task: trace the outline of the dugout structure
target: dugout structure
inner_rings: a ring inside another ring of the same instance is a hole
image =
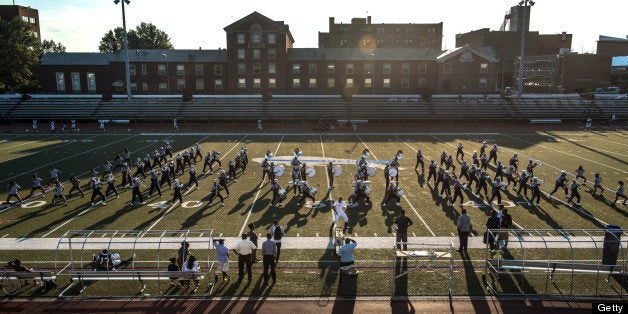
[[[441,244],[414,242],[411,240],[407,242],[395,242],[393,253],[394,269],[392,281],[392,300],[407,297],[412,287],[408,286],[411,281],[407,280],[411,273],[417,276],[429,276],[430,278],[421,278],[421,282],[434,282],[441,286],[446,286],[446,290],[451,301],[453,294],[454,266],[455,261],[454,256],[454,247],[453,243],[445,244]]]
[[[625,300],[627,296],[627,256],[628,240],[622,229],[614,226],[606,226],[606,228],[589,230],[581,229],[535,229],[487,230],[487,237],[494,237],[497,242],[492,249],[488,240],[486,247],[486,262],[483,277],[487,290],[496,295],[506,296],[511,295],[539,295],[549,297],[574,298],[616,298]],[[508,246],[504,249],[504,238],[506,232],[508,236]]]
[[[70,281],[58,297],[116,297],[165,296],[206,297],[210,295],[216,282],[215,261],[212,257],[213,229],[202,230],[153,230],[149,231],[133,230],[73,230],[65,232],[58,242],[55,255],[55,267],[59,284],[64,285],[63,277]],[[169,258],[177,258],[182,242],[189,243],[190,254],[195,256],[200,267],[200,272],[168,271]],[[119,256],[119,263],[114,267],[105,267],[97,261],[98,255],[106,249],[110,254]]]

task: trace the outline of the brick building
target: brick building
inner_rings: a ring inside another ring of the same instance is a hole
[[[17,16],[30,25],[32,34],[37,37],[41,43],[41,37],[39,17],[38,10],[30,7],[26,7],[17,5],[0,5],[0,20],[11,20]]]
[[[619,38],[600,35],[597,42],[597,46],[596,53],[600,55],[625,56],[628,56],[628,36],[625,38]]]

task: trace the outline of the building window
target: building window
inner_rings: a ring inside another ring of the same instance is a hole
[[[327,68],[327,74],[332,75],[336,74],[335,73],[335,64],[331,63],[328,63]]]
[[[482,89],[486,89],[487,87],[487,78],[480,78],[479,81],[479,88]]]
[[[196,90],[204,90],[204,79],[196,79]]]
[[[344,46],[348,45],[348,40],[346,39],[340,39],[339,44],[340,46]]]
[[[409,88],[409,78],[401,78],[401,88],[405,89]]]
[[[195,75],[200,76],[204,75],[203,74],[203,65],[195,65]]]
[[[268,43],[270,44],[274,44],[276,43],[276,39],[275,34],[268,34]]]
[[[317,88],[317,82],[316,78],[310,78],[309,81],[309,88]]]
[[[427,64],[425,63],[420,63],[418,66],[418,70],[419,74],[426,74]]]
[[[142,90],[146,92],[147,90],[148,92],[148,83],[142,83]]]
[[[262,88],[261,87],[261,79],[259,78],[254,78],[253,81],[253,88],[258,89]]]
[[[251,42],[254,43],[260,43],[261,41],[261,34],[259,33],[252,33],[251,36]]]
[[[371,42],[369,38],[363,38],[362,40],[362,44],[363,46],[367,46],[370,45],[370,41]]]
[[[245,35],[243,34],[237,34],[237,44],[244,44],[245,42]]]
[[[452,73],[452,64],[450,63],[445,63],[443,66],[443,73],[448,74]]]
[[[158,67],[158,75],[163,76],[167,75],[166,74],[166,65],[162,64],[159,64]]]
[[[142,66],[141,64],[141,75],[145,76],[146,74],[147,76],[147,67],[144,63]]]
[[[29,21],[29,17],[25,16],[22,16],[22,20],[28,23]]]
[[[137,83],[132,83],[130,84],[131,88],[132,93],[133,92],[137,92]]]
[[[31,24],[36,24],[36,19],[32,17],[29,18]]]
[[[261,59],[261,53],[259,49],[253,49],[253,59]]]
[[[310,75],[316,75],[317,73],[317,64],[315,63],[309,63],[308,67],[308,71]]]
[[[345,87],[348,88],[353,88],[354,84],[354,82],[353,78],[347,78],[346,81]]]
[[[238,81],[238,88],[242,89],[246,88],[246,79],[244,78],[239,78]]]
[[[222,70],[223,71],[222,65],[214,65],[214,75],[219,76],[223,75],[222,74]]]
[[[167,91],[167,83],[159,83],[159,92],[162,93],[166,93]]]
[[[217,91],[219,91],[223,89],[223,83],[222,79],[216,79],[214,82],[214,89]]]
[[[298,63],[294,63],[292,67],[292,74],[295,75],[299,75],[300,73],[300,64]]]
[[[391,88],[391,79],[389,78],[384,78],[383,81],[383,88]]]
[[[300,88],[300,79],[298,78],[293,78],[292,84],[293,88]]]
[[[391,74],[391,64],[389,63],[384,63],[383,66],[383,74]]]
[[[269,48],[268,51],[268,59],[272,60],[276,59],[276,49],[272,48]]]
[[[95,73],[91,72],[87,73],[86,74],[87,78],[87,82],[88,92],[92,93],[96,92],[96,82]]]
[[[129,65],[129,72],[131,76],[137,75],[136,74],[136,66],[134,65]]]
[[[180,91],[184,91],[185,89],[185,80],[183,79],[178,79],[177,82],[177,90]]]
[[[365,74],[372,75],[372,71],[373,65],[372,63],[365,63],[364,66],[365,64],[364,70]]]
[[[237,51],[238,55],[238,59],[245,59],[245,49],[238,49]]]
[[[237,73],[242,75],[245,74],[246,74],[246,64],[244,63],[238,63],[237,68]]]
[[[268,88],[276,88],[276,79],[274,78],[269,78],[268,81]]]
[[[426,87],[426,79],[424,78],[418,78],[418,82],[417,87],[420,89],[425,89]]]
[[[372,78],[365,78],[364,81],[364,88],[371,88],[373,87],[372,82]]]
[[[327,81],[327,88],[333,89],[334,87],[335,89],[335,78],[328,78]]]
[[[72,73],[71,74],[72,84],[72,88],[73,92],[81,92],[80,81],[80,75],[78,72],[74,72]]]
[[[401,71],[402,69],[402,74],[409,74],[410,72],[410,64],[408,63],[402,63]]]
[[[179,76],[181,76],[185,75],[185,69],[184,65],[177,65],[176,71],[177,69],[177,75]]]
[[[269,63],[268,66],[268,74],[276,74],[276,64],[274,63]]]
[[[481,64],[480,65],[480,73],[487,73],[488,71],[488,65],[487,63],[483,63]]]
[[[354,73],[354,64],[352,63],[347,63],[346,66],[346,74],[349,75],[353,75]]]
[[[261,65],[258,63],[254,63],[253,66],[253,73],[256,74],[261,74]]]

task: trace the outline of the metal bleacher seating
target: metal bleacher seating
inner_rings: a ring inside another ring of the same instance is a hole
[[[534,99],[524,99],[513,101],[523,117],[529,119],[546,119],[551,118],[562,119],[563,121],[570,120],[582,120],[584,117],[586,112],[596,112],[597,108],[588,101],[581,99],[543,99],[538,98]]]
[[[150,120],[158,121],[171,119],[175,117],[181,106],[182,102],[180,98],[168,98],[162,99],[157,98],[153,99],[132,99],[130,102],[125,99],[114,99],[110,101],[102,102],[88,117],[92,119],[125,119],[137,121],[141,120],[145,121]]]
[[[197,97],[184,104],[179,116],[183,119],[193,121],[233,121],[256,120],[261,117],[262,107],[262,100],[261,96],[254,95],[250,96],[226,96]]]
[[[21,102],[9,112],[9,116],[14,119],[30,119],[34,118],[43,119],[84,119],[88,118],[100,103],[100,98],[73,98],[69,99],[63,98],[34,98],[29,100]]]

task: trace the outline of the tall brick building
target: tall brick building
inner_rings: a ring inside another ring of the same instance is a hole
[[[0,20],[11,20],[17,16],[30,25],[32,34],[37,37],[41,43],[41,37],[39,15],[38,10],[30,7],[26,7],[17,5],[0,5]]]

